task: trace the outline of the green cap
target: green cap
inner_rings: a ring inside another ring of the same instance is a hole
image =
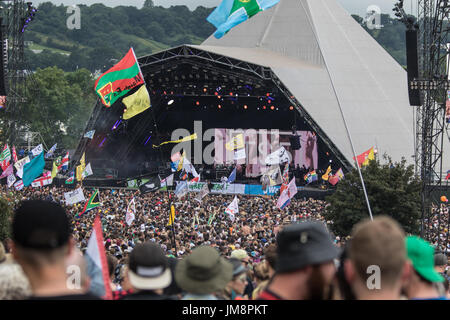
[[[415,236],[408,236],[406,239],[406,246],[408,258],[412,261],[413,266],[416,272],[426,279],[431,282],[443,282],[444,278],[440,274],[434,270],[434,248],[426,241],[422,239]]]

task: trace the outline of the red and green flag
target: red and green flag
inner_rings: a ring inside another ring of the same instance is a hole
[[[83,211],[77,216],[79,217],[88,211],[93,209],[101,205],[100,202],[99,197],[99,193],[98,195],[99,190],[97,188],[95,191],[86,203],[83,209]]]
[[[106,107],[110,107],[113,104],[120,98],[128,94],[133,89],[143,84],[144,84],[144,78],[135,54],[133,48],[131,48],[123,59],[114,66],[100,76],[95,83],[95,91],[100,97],[103,103]]]

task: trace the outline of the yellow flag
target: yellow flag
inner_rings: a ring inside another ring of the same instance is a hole
[[[225,146],[227,150],[231,151],[244,148],[245,144],[244,143],[244,139],[243,134],[237,134],[230,142],[226,143],[226,145]]]
[[[175,217],[175,209],[173,204],[171,207],[171,211],[169,221],[168,226],[171,226],[173,224]]]
[[[82,173],[85,169],[85,154],[84,152],[80,160],[80,165],[76,167],[76,178],[78,181],[82,181],[83,177],[82,178]]]
[[[183,163],[186,156],[186,154],[184,150],[183,153],[179,161],[179,164],[177,168],[177,171],[181,171],[183,167]]]
[[[127,108],[123,115],[123,119],[126,120],[131,118],[141,113],[147,109],[151,106],[149,94],[145,85],[142,85],[135,93],[123,99],[123,102]]]
[[[326,172],[322,177],[323,180],[327,181],[329,177],[329,175],[332,169],[331,170],[331,166],[329,166],[326,171]]]
[[[197,134],[195,133],[191,135],[178,140],[172,141],[168,141],[164,142],[159,145],[153,145],[153,148],[156,148],[161,146],[165,144],[172,143],[179,143],[193,140],[197,139]]]
[[[374,154],[374,147],[372,147],[369,152],[369,154],[366,159],[363,163],[362,165],[364,165],[364,166],[369,164],[369,160],[373,160],[375,159]]]
[[[52,179],[53,178],[55,178],[58,172],[58,165],[57,167],[56,162],[53,162],[53,166],[51,174]]]

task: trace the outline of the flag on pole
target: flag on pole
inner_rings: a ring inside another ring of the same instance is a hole
[[[163,145],[171,143],[178,143],[185,142],[198,139],[197,138],[197,134],[195,133],[191,135],[178,140],[171,141],[167,141],[162,143],[158,145],[153,145],[153,148],[157,148]]]
[[[214,25],[217,29],[214,36],[218,39],[224,36],[229,30],[252,17],[261,11],[268,9],[277,4],[280,0],[223,0],[215,10],[207,17],[207,21]]]
[[[12,174],[8,176],[7,179],[7,185],[9,189],[12,185],[13,185],[16,180],[16,178],[14,174]]]
[[[175,220],[175,208],[173,204],[172,205],[170,211],[169,221],[167,225],[171,227]]]
[[[368,165],[369,161],[369,160],[373,160],[375,159],[374,154],[374,147],[373,147],[356,157],[358,158],[356,159],[353,156],[353,160],[356,160],[357,162],[360,167],[363,166]]]
[[[92,130],[86,133],[85,134],[83,137],[84,138],[93,139],[95,132],[95,130]]]
[[[65,184],[73,184],[75,179],[75,175],[74,171],[71,171],[70,175],[68,179],[66,179]]]
[[[0,164],[2,168],[2,170],[4,170],[9,167],[9,162],[11,159],[11,153],[8,144],[6,144],[3,149],[3,150],[0,155]]]
[[[225,211],[226,215],[227,213],[229,217],[232,222],[234,222],[235,218],[235,216],[239,211],[238,204],[239,200],[238,200],[237,196],[235,196],[233,201],[230,204]]]
[[[150,97],[147,89],[144,83],[136,92],[129,96],[124,98],[122,102],[123,102],[126,108],[123,114],[123,119],[126,120],[131,118],[141,113],[150,108],[151,104]]]
[[[43,173],[45,165],[44,154],[43,150],[39,155],[35,157],[29,162],[24,165],[23,170],[23,183],[25,187],[26,187],[30,186],[33,181]]]
[[[197,195],[194,200],[195,200],[201,203],[204,200],[202,200],[208,193],[209,195],[209,191],[207,183],[205,183],[202,188],[200,192]]]
[[[282,194],[284,190],[288,187],[289,181],[289,163],[286,163],[283,171],[282,180],[282,184],[280,190],[280,195]]]
[[[290,200],[294,197],[297,192],[297,188],[295,182],[295,178],[293,178],[290,182],[288,186],[280,196],[277,202],[276,208],[284,209],[289,203],[290,205]]]
[[[80,186],[79,188],[73,191],[65,193],[64,194],[66,205],[72,205],[86,200],[84,196],[83,190]]]
[[[12,174],[14,174],[13,166],[11,163],[3,172],[0,177],[0,179],[2,179]]]
[[[14,166],[16,169],[17,170],[16,175],[20,178],[24,177],[23,176],[23,169],[25,165],[25,164],[30,162],[30,157],[28,156],[18,161],[14,164]]]
[[[52,178],[55,178],[59,171],[59,170],[61,163],[61,157],[58,157],[53,163],[52,167],[52,171],[51,174]]]
[[[340,179],[339,178],[336,174],[334,175],[330,175],[329,179],[328,180],[329,183],[334,186],[335,185],[339,182]]]
[[[136,209],[135,208],[135,201],[134,196],[128,205],[126,215],[126,222],[128,225],[129,226],[131,225],[135,218]]]
[[[186,181],[182,181],[181,183],[180,181],[176,187],[175,194],[178,198],[182,198],[183,196],[187,194],[188,190],[188,183]]]
[[[99,194],[99,190],[97,189],[96,189],[84,206],[83,211],[77,216],[79,217],[86,212],[91,210],[100,206]]]
[[[263,179],[268,179],[270,187],[271,186],[273,186],[278,185],[282,183],[282,177],[279,165],[277,165],[266,171],[263,175]]]
[[[44,145],[40,144],[39,145],[32,149],[31,152],[33,156],[34,157],[39,156],[41,152],[42,154],[44,151],[43,146]]]
[[[144,79],[136,57],[133,48],[130,49],[123,59],[114,66],[100,76],[95,83],[95,90],[101,99],[103,104],[107,107],[109,107],[113,104],[120,98],[128,94],[132,89],[144,84]]]
[[[18,181],[14,184],[14,188],[18,191],[22,190],[24,187],[23,182],[24,181],[20,180]]]
[[[87,264],[87,272],[90,279],[90,290],[93,294],[108,300],[112,299],[112,295],[108,267],[105,250],[100,217],[97,215],[94,220],[91,236],[89,240],[85,256]]]
[[[236,166],[231,173],[227,180],[227,183],[231,183],[230,184],[234,182],[236,179]]]
[[[322,179],[326,181],[328,181],[331,170],[332,172],[331,166],[329,166],[326,171],[324,175],[322,175]]]
[[[265,164],[268,165],[278,165],[286,162],[290,163],[292,159],[292,157],[283,146],[267,156],[265,160]]]
[[[38,188],[36,187],[42,187],[51,184],[53,179],[50,171],[47,171],[40,177],[36,179],[32,182],[32,187]]]
[[[182,169],[187,173],[191,173],[195,178],[199,178],[200,176],[197,172],[195,168],[189,160],[184,155],[183,157],[183,165]]]
[[[82,173],[82,177],[83,179],[91,175],[93,175],[93,171],[92,170],[90,162],[85,168]]]
[[[69,152],[67,152],[63,159],[62,159],[59,170],[68,170],[69,158]]]
[[[315,181],[318,181],[318,177],[316,172],[314,171],[316,170],[314,170],[310,172],[304,176],[304,178],[307,183],[307,184],[311,183]]]
[[[16,151],[15,146],[13,146],[12,151],[13,159],[14,163],[17,163],[18,161],[18,159]]]
[[[80,165],[76,167],[76,177],[78,181],[82,181],[83,179],[83,175],[82,177],[83,171],[84,171],[86,166],[85,165],[85,154],[84,152],[80,160]]]
[[[51,157],[53,157],[55,151],[57,146],[57,143],[55,143],[48,152],[45,156],[46,160],[47,159]]]

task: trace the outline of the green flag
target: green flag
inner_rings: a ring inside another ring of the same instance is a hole
[[[97,188],[95,191],[86,203],[83,209],[83,211],[77,216],[79,217],[86,212],[100,206],[99,193],[98,195],[99,190]]]
[[[95,90],[101,99],[103,104],[107,107],[109,107],[120,98],[128,94],[133,89],[144,83],[144,78],[140,69],[139,64],[135,55],[133,48],[131,48],[124,58],[98,78],[95,83]]]

